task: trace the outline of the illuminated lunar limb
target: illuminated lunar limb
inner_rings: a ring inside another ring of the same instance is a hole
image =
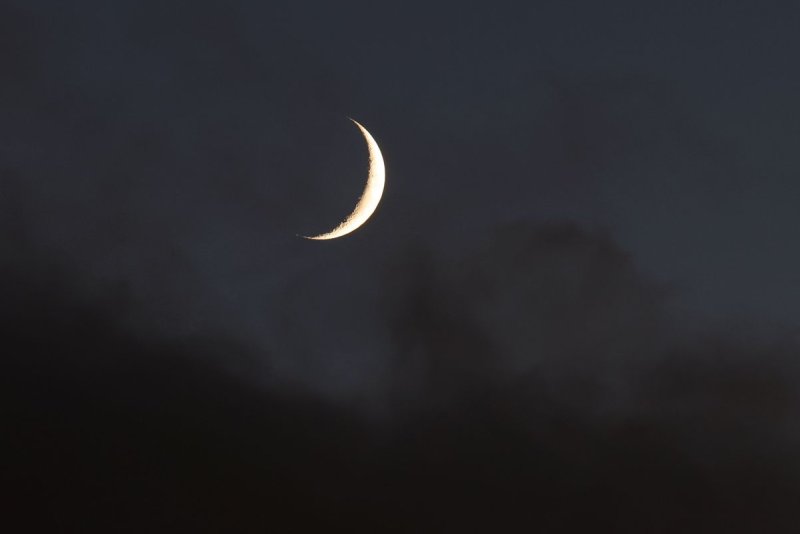
[[[366,186],[353,211],[347,218],[331,231],[313,237],[301,236],[313,240],[329,240],[344,236],[354,231],[364,224],[375,211],[381,199],[385,183],[385,169],[383,157],[377,143],[368,131],[359,123],[351,118],[350,120],[359,128],[366,141],[369,154],[369,172]]]

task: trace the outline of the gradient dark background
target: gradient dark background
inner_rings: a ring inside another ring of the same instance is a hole
[[[0,478],[2,532],[425,532],[794,533],[800,531],[800,274],[800,67],[800,7],[770,7],[759,2],[366,2],[189,2],[1,0],[0,10]],[[295,237],[328,231],[351,210],[366,175],[366,149],[347,115],[364,123],[382,147],[387,167],[386,195],[369,224],[344,239],[315,243]]]

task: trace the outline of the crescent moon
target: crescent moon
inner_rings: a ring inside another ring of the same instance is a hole
[[[353,232],[364,224],[375,211],[381,199],[385,183],[385,164],[379,146],[369,132],[358,122],[351,118],[349,119],[359,128],[367,144],[369,155],[369,172],[366,186],[353,211],[347,218],[331,231],[315,236],[301,236],[311,240],[328,240],[338,238]]]

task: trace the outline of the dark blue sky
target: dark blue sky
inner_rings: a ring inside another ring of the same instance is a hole
[[[46,153],[49,165],[73,163],[82,185],[66,179],[41,188],[65,187],[73,205],[60,198],[58,208],[83,210],[106,191],[122,199],[98,198],[86,217],[114,216],[132,228],[146,220],[141,211],[185,219],[184,208],[217,229],[184,229],[202,235],[230,232],[263,235],[265,241],[328,226],[347,211],[361,179],[360,146],[339,118],[349,114],[363,121],[381,141],[388,160],[389,189],[375,226],[389,241],[420,238],[445,248],[501,221],[565,219],[608,230],[651,277],[678,286],[677,298],[700,310],[774,320],[796,328],[800,310],[797,241],[797,89],[800,78],[796,65],[798,9],[771,10],[755,5],[674,3],[660,8],[632,3],[553,2],[491,7],[478,4],[420,6],[235,3],[222,11],[211,5],[155,7],[126,3],[85,3],[70,7],[42,2],[10,3],[7,38],[12,71],[5,88],[4,152],[14,160]],[[260,220],[231,221],[226,211],[256,210],[263,207]],[[165,200],[158,188],[179,192],[184,201]],[[247,256],[250,243],[227,245]]]

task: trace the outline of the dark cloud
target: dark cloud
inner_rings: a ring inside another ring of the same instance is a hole
[[[449,260],[413,249],[385,275],[383,304],[376,320],[392,335],[386,347],[375,346],[372,357],[392,359],[380,394],[355,402],[332,403],[316,391],[289,385],[264,387],[264,354],[256,354],[230,338],[208,336],[170,340],[133,331],[118,313],[131,305],[110,295],[105,301],[87,301],[49,270],[4,275],[2,404],[7,434],[3,483],[18,518],[33,529],[248,532],[272,528],[419,531],[512,529],[521,525],[553,532],[586,529],[602,532],[705,532],[722,529],[732,532],[792,532],[793,504],[800,480],[793,444],[797,439],[796,348],[782,343],[731,343],[712,335],[702,341],[680,336],[669,323],[662,290],[642,280],[628,257],[609,239],[570,225],[540,226],[507,227],[466,256]],[[291,337],[281,347],[283,358],[303,358],[310,342]],[[316,318],[306,328],[323,328]],[[283,328],[304,328],[289,321]]]
[[[484,383],[490,370],[505,376],[554,379],[553,374],[587,378],[597,384],[613,379],[614,368],[631,369],[648,362],[667,342],[669,325],[662,303],[666,295],[664,290],[642,281],[628,256],[606,236],[590,234],[571,224],[536,226],[521,223],[499,228],[478,247],[462,257],[437,261],[429,260],[412,268],[407,287],[400,289],[401,301],[393,304],[398,324],[395,343],[402,348],[400,359],[406,362],[417,346],[424,348],[423,359],[434,361],[439,357],[453,357],[453,361],[444,366],[449,371],[460,368],[465,373],[475,365],[473,381]],[[441,383],[431,387],[438,392],[446,390]],[[389,276],[396,280],[399,272],[392,270]]]

